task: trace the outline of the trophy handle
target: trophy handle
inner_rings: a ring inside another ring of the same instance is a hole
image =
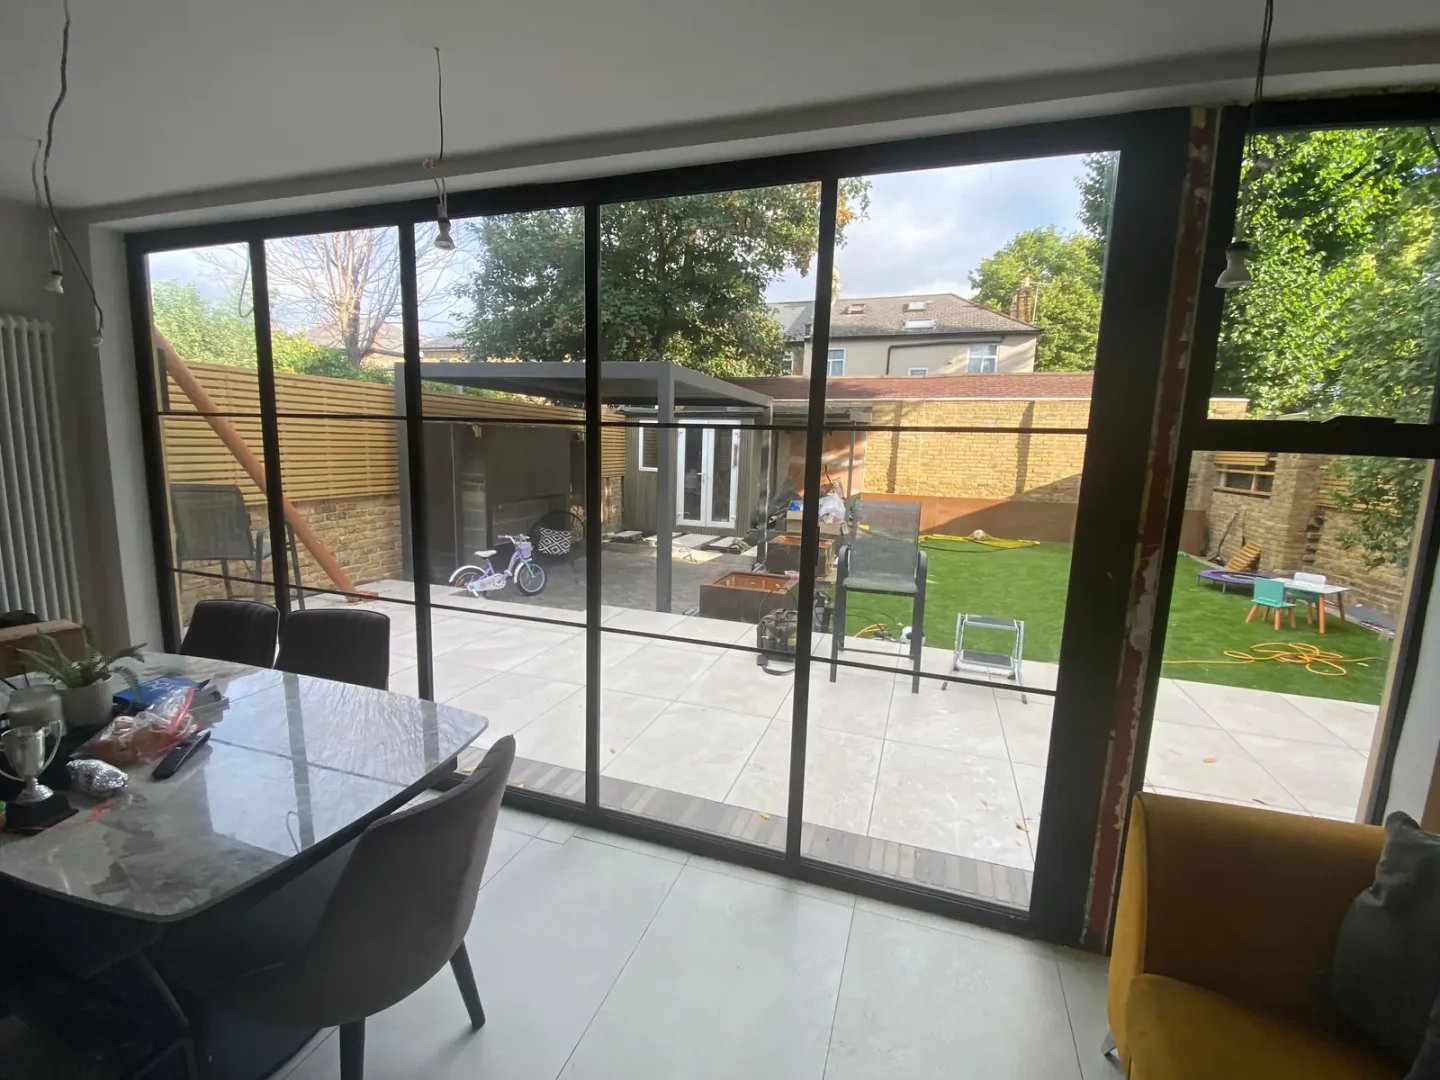
[[[61,722],[51,720],[41,729],[47,739],[52,733],[55,737],[55,745],[46,758],[39,772],[43,774],[52,764],[60,749],[62,729]],[[17,776],[6,769],[3,764],[0,764],[0,775],[23,784],[32,778],[28,778]],[[8,761],[8,755],[0,746],[0,761]]]

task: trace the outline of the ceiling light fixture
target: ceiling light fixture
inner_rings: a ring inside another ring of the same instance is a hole
[[[436,186],[438,198],[437,209],[437,232],[433,242],[435,248],[445,251],[455,250],[455,243],[452,237],[448,209],[448,194],[443,175],[437,173],[432,178]],[[443,73],[439,46],[434,46],[437,81],[437,107],[439,130],[439,150],[436,157],[427,159],[423,163],[426,170],[437,170],[443,163],[445,136],[443,98]]]
[[[1256,78],[1248,117],[1244,143],[1244,155],[1253,176],[1260,176],[1272,167],[1273,161],[1267,154],[1254,152],[1253,145],[1256,117],[1263,98],[1265,73],[1274,14],[1274,0],[1265,0],[1265,9],[1258,55]],[[1249,243],[1237,236],[1226,248],[1226,265],[1216,281],[1216,287],[1227,290],[1248,286],[1254,281],[1248,266],[1248,259],[1251,249]]]
[[[49,224],[47,228],[50,263],[49,275],[44,285],[44,291],[52,294],[63,295],[64,291],[63,274],[63,262],[59,244],[58,230],[54,224]],[[36,211],[43,218],[46,212],[41,193],[39,174],[39,161],[43,146],[43,140],[37,139],[35,152],[32,158],[31,175]]]

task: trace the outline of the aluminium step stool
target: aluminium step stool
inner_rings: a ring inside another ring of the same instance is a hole
[[[1021,683],[1024,629],[1024,621],[1007,618],[960,613],[957,617],[955,641],[950,674],[965,669],[1001,674],[1015,682],[1018,690]],[[1014,633],[1014,645],[1010,654],[964,647],[964,636],[967,628],[987,629]],[[1020,689],[1022,703],[1029,704],[1026,694]]]

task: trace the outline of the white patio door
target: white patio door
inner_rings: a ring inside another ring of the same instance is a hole
[[[708,427],[689,430],[683,427],[677,432],[677,519],[678,523],[707,527],[733,528],[736,522],[740,433],[735,421],[707,420],[703,423],[730,425],[729,430]]]

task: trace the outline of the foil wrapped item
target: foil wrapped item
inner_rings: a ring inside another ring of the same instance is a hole
[[[121,792],[128,784],[128,776],[123,770],[100,760],[86,758],[69,761],[67,767],[73,790],[92,797],[107,798]]]

